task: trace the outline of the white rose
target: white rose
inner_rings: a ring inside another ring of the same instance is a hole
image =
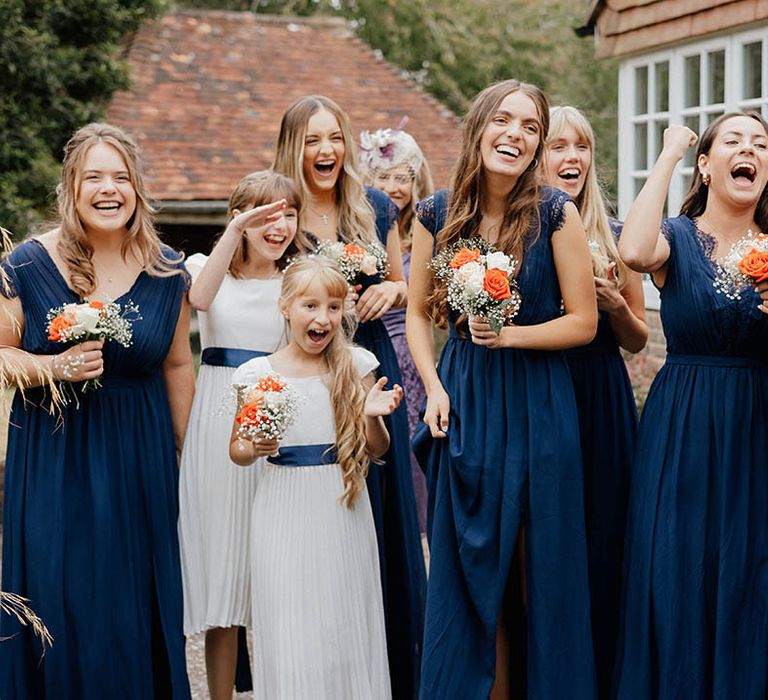
[[[375,275],[377,272],[377,261],[374,255],[366,254],[363,258],[361,268],[361,272],[366,275]]]
[[[486,265],[488,269],[498,269],[508,273],[512,269],[510,257],[501,251],[497,251],[488,254],[486,257]]]
[[[101,310],[85,305],[78,307],[75,311],[76,327],[77,331],[82,331],[89,334],[95,334],[100,318]]]
[[[469,292],[476,293],[482,290],[485,273],[484,267],[479,262],[468,262],[456,271],[456,277],[460,282]]]

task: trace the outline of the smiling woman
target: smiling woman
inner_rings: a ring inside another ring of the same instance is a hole
[[[663,327],[668,347],[667,361],[654,380],[643,410],[633,476],[626,549],[624,621],[617,659],[618,698],[629,700],[643,696],[763,698],[768,690],[768,624],[766,594],[768,587],[768,471],[765,467],[768,450],[768,360],[768,282],[741,285],[737,295],[721,294],[714,285],[728,248],[750,231],[768,231],[768,123],[757,113],[731,113],[714,120],[701,136],[696,153],[696,171],[678,218],[662,219],[664,202],[675,167],[698,137],[687,127],[672,125],[664,133],[664,147],[642,191],[628,213],[619,247],[630,268],[650,273],[660,290]]]
[[[0,301],[0,365],[7,377],[15,366],[14,380],[21,390],[14,397],[7,449],[2,589],[28,597],[55,639],[44,658],[29,630],[7,616],[0,618],[0,696],[10,698],[189,697],[182,625],[181,577],[177,536],[177,451],[183,440],[194,383],[188,336],[187,278],[178,255],[162,246],[154,229],[137,145],[124,131],[106,124],[92,124],[79,130],[67,144],[58,195],[59,227],[19,246],[3,264],[11,284]],[[110,299],[124,308],[137,305],[142,316],[132,321],[130,347],[94,339],[61,350],[46,330],[50,309],[88,299],[94,307]],[[52,411],[46,379],[66,388],[78,399]],[[86,392],[84,382],[99,378],[102,388]]]
[[[475,98],[464,121],[461,153],[452,173],[452,191],[439,191],[417,204],[407,324],[408,343],[428,393],[424,422],[414,438],[414,447],[428,474],[431,512],[430,567],[425,626],[421,698],[463,698],[556,697],[595,698],[593,658],[590,636],[582,474],[575,398],[563,349],[587,343],[596,332],[595,297],[586,238],[577,211],[565,193],[540,185],[538,166],[549,125],[549,106],[545,96],[536,86],[509,79],[488,87]],[[518,315],[497,334],[485,319],[456,314],[449,306],[447,283],[433,275],[428,266],[435,251],[469,238],[479,238],[477,249],[495,248],[518,261],[516,279],[522,299]],[[435,370],[432,320],[450,328],[450,334]]]
[[[274,169],[291,177],[300,185],[305,204],[300,214],[300,232],[297,238],[307,251],[316,251],[322,241],[338,241],[385,249],[389,270],[386,274],[360,275],[354,288],[355,308],[359,323],[354,342],[376,355],[379,364],[379,374],[388,378],[390,385],[402,383],[396,355],[381,318],[390,308],[405,306],[407,289],[403,275],[397,223],[398,210],[385,194],[372,188],[364,188],[357,167],[356,151],[347,116],[335,102],[322,95],[300,98],[283,116],[278,138]],[[426,575],[411,475],[406,407],[404,403],[384,419],[392,441],[380,464],[369,470],[367,482],[377,534],[387,623],[388,648],[393,697],[410,699],[417,693],[423,617],[423,601]]]

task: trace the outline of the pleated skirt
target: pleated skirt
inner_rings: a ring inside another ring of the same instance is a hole
[[[234,413],[234,398],[230,396],[234,368],[204,365],[200,369],[197,387],[181,461],[179,534],[184,594],[184,629],[186,636],[211,628],[249,625],[251,616],[250,589],[250,514],[256,487],[257,470],[255,466],[241,467],[229,460],[228,449]]]
[[[254,658],[253,662],[254,698],[277,700],[385,700],[391,697],[376,535],[367,490],[361,494],[352,510],[338,500],[344,490],[339,464],[307,467],[288,467],[260,464],[259,484],[254,498],[251,525],[251,554]]]
[[[735,358],[670,356],[654,382],[642,415],[633,479],[627,538],[624,609],[615,680],[618,697],[624,700],[683,698],[730,700],[765,700],[768,689],[768,434],[768,367]]]

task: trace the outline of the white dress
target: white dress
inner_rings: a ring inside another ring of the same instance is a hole
[[[313,466],[278,466],[264,460],[259,467],[261,473],[253,505],[251,547],[253,619],[253,665],[254,698],[265,700],[387,700],[391,698],[377,542],[367,489],[360,494],[352,510],[339,500],[344,490],[341,469],[338,463],[322,464]],[[286,378],[304,398],[299,417],[281,442],[279,459],[290,458],[293,446],[326,446],[336,442],[331,398],[323,377]],[[251,383],[271,369],[267,358],[257,358],[238,368],[233,379],[234,383]],[[373,354],[361,348],[352,348],[357,372],[363,377],[379,365]]]
[[[211,628],[249,625],[251,616],[249,547],[251,508],[256,487],[257,468],[236,466],[227,456],[234,411],[234,399],[227,400],[232,391],[232,377],[235,367],[201,364],[181,461],[179,530],[184,596],[184,633],[189,635]],[[271,353],[285,343],[284,320],[277,307],[283,275],[271,280],[243,280],[226,275],[217,294],[207,312],[198,312],[202,348],[246,349]],[[189,257],[187,264],[202,268],[208,257],[200,254]]]

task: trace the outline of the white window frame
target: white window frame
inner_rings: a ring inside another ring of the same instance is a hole
[[[618,204],[619,215],[623,218],[634,200],[636,180],[645,178],[656,159],[660,144],[656,145],[654,122],[661,120],[681,124],[685,116],[749,109],[761,110],[764,117],[768,117],[768,22],[747,30],[729,33],[630,58],[622,62],[619,69],[619,96],[618,109],[619,131],[618,155],[619,161]],[[721,49],[725,51],[725,66],[724,103],[705,104],[707,67],[703,59],[700,67],[700,106],[684,109],[685,58],[698,53],[702,57]],[[762,88],[760,98],[743,100],[743,61],[744,45],[762,41]],[[679,163],[670,186],[668,201],[668,215],[677,215],[694,168]],[[655,112],[655,64],[669,61],[669,81],[668,112]],[[648,97],[649,113],[635,116],[635,69],[645,66],[648,70]],[[634,169],[635,127],[638,123],[648,123],[647,154],[647,169]]]

